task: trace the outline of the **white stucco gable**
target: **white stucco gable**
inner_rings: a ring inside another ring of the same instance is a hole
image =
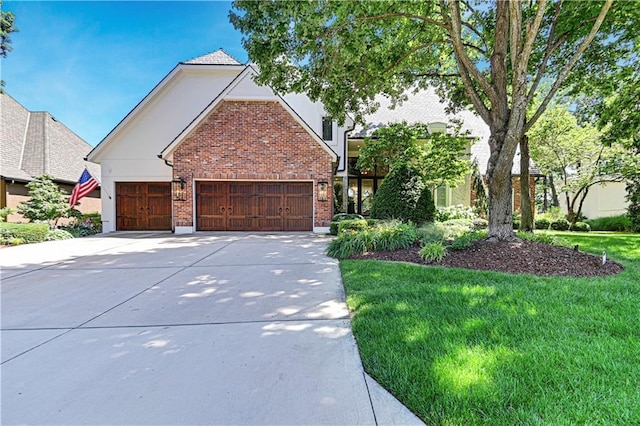
[[[195,118],[178,134],[174,140],[161,151],[159,157],[171,161],[173,152],[216,108],[223,101],[253,100],[268,101],[275,101],[281,104],[289,113],[336,162],[339,156],[319,135],[317,129],[321,129],[322,124],[320,115],[319,126],[310,125],[303,116],[311,118],[315,115],[316,109],[314,104],[307,97],[305,101],[299,102],[298,110],[294,109],[285,99],[274,92],[269,86],[259,85],[254,81],[257,71],[253,66],[247,65],[244,70],[233,79]]]

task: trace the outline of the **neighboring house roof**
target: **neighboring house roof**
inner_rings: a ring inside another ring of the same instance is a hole
[[[6,93],[2,93],[0,108],[0,176],[6,179],[12,179],[22,181],[30,181],[35,177],[45,174],[51,175],[57,182],[76,183],[86,165],[94,176],[100,176],[99,165],[84,163],[84,158],[93,147],[57,120],[49,112],[33,112],[28,110]]]
[[[228,54],[221,48],[221,49],[189,60],[181,63],[186,64],[211,65],[243,65]]]
[[[470,137],[478,138],[471,148],[471,159],[477,159],[481,174],[486,174],[487,166],[490,155],[490,149],[488,144],[490,129],[482,119],[472,111],[466,110],[453,114],[446,112],[447,104],[441,101],[440,97],[436,94],[434,89],[426,89],[414,93],[412,89],[405,93],[407,99],[394,106],[389,98],[382,96],[377,96],[375,100],[379,105],[378,109],[365,117],[365,124],[357,124],[350,136],[351,139],[358,139],[368,137],[377,129],[385,126],[386,124],[405,121],[409,124],[422,123],[428,124],[437,123],[450,123],[454,119],[460,120],[462,124],[462,132],[468,132]],[[514,160],[512,174],[520,175],[519,149]],[[541,173],[531,161],[530,173],[535,174]]]

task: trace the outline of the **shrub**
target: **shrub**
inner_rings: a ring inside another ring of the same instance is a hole
[[[338,233],[338,228],[339,222],[332,221],[331,223],[330,221],[330,226],[329,233],[332,235],[337,235]]]
[[[633,231],[633,226],[631,220],[628,215],[618,215],[620,216],[602,217],[586,221],[590,226],[592,231],[611,231],[618,232]]]
[[[453,219],[441,223],[444,228],[444,240],[451,242],[464,233],[472,230],[473,225],[473,221],[466,219]]]
[[[339,234],[346,231],[355,230],[355,231],[368,229],[369,226],[366,220],[362,219],[357,219],[353,220],[345,220],[338,222],[338,232]]]
[[[420,256],[426,261],[433,261],[438,262],[442,260],[446,255],[446,249],[441,242],[434,242],[425,245],[421,248],[420,252]]]
[[[568,220],[564,219],[557,219],[550,223],[550,229],[558,231],[566,231],[570,229],[570,223]]]
[[[444,238],[446,230],[444,225],[438,222],[434,222],[422,226],[417,229],[418,238],[423,245],[428,243],[437,242],[437,241],[442,242]]]
[[[53,229],[48,231],[48,233],[46,237],[46,241],[51,241],[62,240],[71,239],[75,237],[70,233],[62,229]]]
[[[472,225],[474,229],[487,229],[488,227],[488,222],[486,219],[478,218],[473,220]]]
[[[540,219],[536,219],[534,223],[535,229],[546,230],[548,230],[551,222],[549,219],[545,218],[538,218]]]
[[[8,216],[13,213],[13,209],[12,209],[9,207],[5,207],[0,209],[0,222],[2,222],[6,221]]]
[[[372,219],[368,218],[370,219],[366,219],[367,224],[371,227],[372,227],[382,222],[378,219]]]
[[[580,232],[587,232],[591,231],[591,228],[589,224],[584,222],[575,222],[571,227],[571,231]]]
[[[332,221],[339,222],[345,220],[349,220],[364,219],[363,215],[356,214],[340,213],[333,216]]]
[[[430,191],[425,185],[418,169],[407,164],[399,164],[392,169],[383,181],[373,201],[371,209],[371,217],[375,219],[398,219],[406,222],[411,221],[417,224],[433,221],[435,209]]]
[[[399,221],[389,221],[377,223],[372,227],[366,227],[358,229],[350,229],[340,230],[337,237],[329,243],[327,250],[327,255],[340,259],[344,259],[369,251],[391,251],[409,247],[417,241],[418,235],[415,226]],[[362,222],[366,223],[366,221],[352,221],[355,222]]]
[[[359,231],[351,230],[344,232],[340,232],[338,236],[330,242],[327,248],[327,255],[339,259],[346,259],[358,254],[365,253],[370,245],[370,231],[368,229]]]
[[[0,226],[1,234],[4,243],[12,244],[12,240],[17,239],[22,240],[26,243],[35,243],[45,241],[48,233],[50,229],[48,224],[44,223],[1,223]]]
[[[32,222],[45,221],[55,225],[60,217],[68,217],[71,212],[65,193],[53,182],[53,178],[48,175],[42,175],[25,185],[29,190],[29,197],[26,201],[19,203],[17,210],[21,215]]]
[[[392,251],[407,248],[414,244],[418,239],[418,234],[414,225],[405,223],[398,221],[390,221],[386,222],[382,222],[371,228],[371,245],[370,249],[373,251]]]
[[[443,222],[448,220],[457,219],[468,219],[473,220],[478,218],[477,214],[474,212],[472,207],[466,206],[460,204],[451,206],[437,208],[436,217],[435,216],[436,221]]]
[[[453,240],[449,247],[454,250],[461,250],[470,247],[474,242],[487,237],[487,231],[480,231],[472,230],[464,233]]]
[[[518,230],[520,227],[521,221],[518,219],[513,219],[512,224],[514,230]]]

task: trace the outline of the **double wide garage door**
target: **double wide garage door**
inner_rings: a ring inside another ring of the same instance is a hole
[[[202,231],[311,231],[313,227],[313,185],[309,182],[221,182],[197,181],[196,186],[196,208],[197,230]]]

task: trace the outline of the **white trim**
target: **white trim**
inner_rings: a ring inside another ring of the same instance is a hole
[[[314,225],[313,230],[313,232],[319,234],[329,234],[330,230],[330,228],[328,227],[315,227]]]

